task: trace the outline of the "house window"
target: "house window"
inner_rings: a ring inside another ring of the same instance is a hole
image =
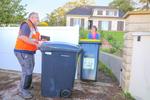
[[[115,16],[115,15],[114,11],[108,11],[107,9],[106,14],[108,16]]]
[[[97,15],[103,15],[103,11],[102,10],[98,10],[97,13]]]
[[[109,28],[109,21],[102,21],[101,24],[101,30],[108,30]]]
[[[112,26],[112,21],[98,21],[98,29],[101,30],[111,30]]]
[[[73,22],[73,26],[79,25],[80,27],[81,22],[79,18],[74,18]]]
[[[84,19],[82,18],[83,19],[77,18],[71,18],[70,21],[70,26],[74,26],[79,25],[79,26],[84,28]]]
[[[117,16],[117,11],[115,11],[114,14],[114,16]]]

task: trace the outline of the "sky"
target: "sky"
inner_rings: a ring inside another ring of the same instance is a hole
[[[31,12],[35,11],[33,12],[38,12],[40,17],[40,21],[41,20],[45,18],[47,13],[51,13],[53,10],[58,8],[59,7],[60,7],[66,3],[70,1],[73,1],[71,0],[22,0],[21,3],[23,5],[27,4],[26,9],[27,12]],[[113,0],[94,0],[96,1],[96,5],[105,6],[106,6]]]

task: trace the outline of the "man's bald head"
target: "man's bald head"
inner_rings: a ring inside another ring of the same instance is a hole
[[[33,24],[38,25],[39,21],[39,17],[38,13],[34,12],[33,12],[29,14],[28,18],[31,22],[32,21]]]

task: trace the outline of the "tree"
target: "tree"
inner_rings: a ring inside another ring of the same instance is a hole
[[[41,22],[37,25],[40,26],[48,26],[48,23],[43,21],[44,22]]]
[[[76,1],[68,2],[64,5],[63,6],[56,9],[52,12],[49,14],[47,14],[47,21],[48,21],[50,26],[55,26],[53,25],[58,26],[65,26],[66,25],[66,21],[65,14],[69,11],[77,7],[89,5],[93,5],[94,4],[94,0],[74,0]]]
[[[134,9],[133,6],[133,4],[134,2],[130,0],[114,0],[108,5],[116,8],[117,8],[121,10],[126,13],[126,12],[131,11]]]
[[[24,21],[24,17],[27,13],[25,11],[25,6],[21,5],[20,4],[21,0],[0,0],[0,15],[1,13],[0,18],[0,26],[8,26],[10,24],[15,24],[21,22],[23,19]]]
[[[147,9],[147,11],[150,7],[149,8],[150,2],[150,0],[141,0],[138,2],[145,4],[143,7],[143,9]]]
[[[95,0],[78,0],[76,1],[78,6],[83,6],[86,5],[84,6],[89,5],[94,5],[95,4]]]

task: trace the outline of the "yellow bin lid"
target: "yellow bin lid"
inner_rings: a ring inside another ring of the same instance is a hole
[[[101,40],[95,39],[81,39],[80,38],[79,43],[96,43],[101,44]]]

